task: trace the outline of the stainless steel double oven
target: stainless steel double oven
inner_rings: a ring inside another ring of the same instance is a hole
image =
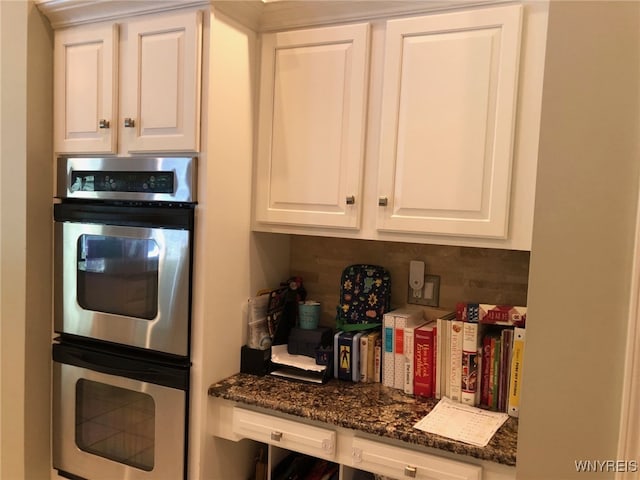
[[[53,465],[61,476],[73,479],[99,480],[104,479],[185,479],[186,472],[190,347],[191,284],[196,174],[196,158],[72,158],[60,157],[57,166],[57,197],[61,200],[54,204],[54,329],[57,335],[53,345]]]

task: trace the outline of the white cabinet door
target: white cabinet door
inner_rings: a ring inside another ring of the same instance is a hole
[[[379,231],[499,238],[506,238],[508,234],[509,204],[522,11],[522,6],[506,6],[445,14],[392,20],[387,22],[381,127],[379,181],[378,185],[379,203],[376,225]]]
[[[308,226],[358,228],[360,221],[362,181],[369,54],[369,25],[365,23],[267,34],[263,35],[260,98],[258,151],[255,192],[255,217],[257,222]]]
[[[123,59],[121,112],[120,119],[122,131],[123,150],[131,152],[168,151],[197,151],[199,147],[200,115],[201,14],[198,10],[156,17],[145,17],[127,22],[123,27],[122,41]]]
[[[111,24],[101,24],[55,31],[54,90],[54,152],[75,153],[115,153],[117,137],[117,112],[116,108],[117,90],[117,53],[118,31],[116,26]]]

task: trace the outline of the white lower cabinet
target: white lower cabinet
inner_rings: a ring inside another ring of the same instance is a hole
[[[331,460],[335,458],[336,446],[336,432],[328,429],[316,427],[236,407],[233,412],[233,432],[238,435],[272,445],[321,458]]]
[[[388,480],[418,479],[423,480],[483,480],[482,466],[363,438],[359,437],[353,430],[324,428],[238,407],[233,407],[230,431],[225,434],[221,430],[214,433],[233,440],[250,439],[268,445],[268,479],[273,480],[279,478],[284,464],[299,454],[314,457],[318,462],[336,471],[338,480],[352,480],[382,476]],[[303,460],[310,467],[312,463],[308,457]],[[365,476],[363,471],[373,475]]]
[[[362,470],[398,479],[413,478],[424,480],[482,480],[482,467],[423,453],[409,451],[405,449],[356,437],[352,443],[352,466]]]

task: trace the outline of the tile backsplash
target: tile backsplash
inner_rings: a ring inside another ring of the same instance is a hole
[[[345,239],[292,235],[290,245],[291,250],[290,267],[291,274],[301,276],[310,299],[320,301],[322,305],[321,325],[335,327],[335,317],[340,289],[340,277],[343,269],[350,264],[365,263],[384,266],[389,270],[392,280],[392,306],[399,307],[406,305],[408,287],[409,261],[418,260],[425,262],[425,273],[440,276],[439,309],[424,308],[429,319],[443,310],[452,311],[458,301],[503,304],[526,305],[529,268],[529,252],[493,249]]]

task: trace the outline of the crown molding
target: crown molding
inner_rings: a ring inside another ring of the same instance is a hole
[[[257,32],[264,32],[355,21],[368,21],[396,16],[436,12],[499,3],[507,3],[511,0],[35,0],[36,6],[49,20],[54,29],[102,21],[112,21],[126,17],[192,7],[209,9],[211,7]]]
[[[258,32],[265,32],[342,22],[361,21],[368,21],[396,16],[435,12],[490,4],[505,3],[510,0],[263,0],[212,0],[211,4],[218,10]]]
[[[87,0],[35,0],[36,6],[49,20],[54,29],[102,21],[110,21],[132,16],[165,11],[169,11],[184,8],[204,6],[208,8],[211,3],[207,0]]]

